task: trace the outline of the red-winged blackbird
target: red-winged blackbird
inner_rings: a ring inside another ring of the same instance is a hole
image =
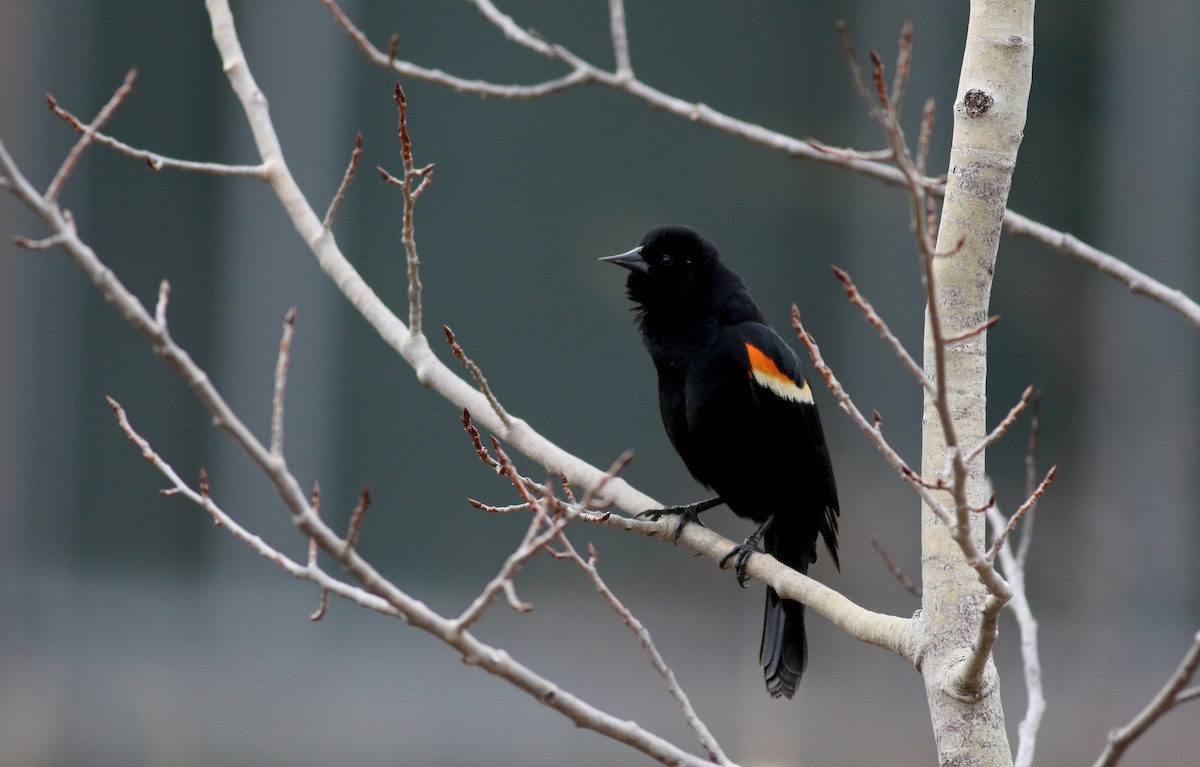
[[[653,519],[665,513],[682,514],[678,531],[699,512],[723,502],[736,514],[761,524],[759,528],[722,561],[736,557],[739,582],[745,581],[744,564],[761,540],[764,551],[803,574],[816,559],[818,532],[837,567],[837,524],[839,509],[834,477],[818,413],[796,354],[770,326],[748,293],[741,278],[721,263],[716,248],[689,227],[665,226],[650,230],[633,251],[601,259],[628,269],[627,295],[634,303],[641,335],[658,372],[660,412],[669,438],[692,475],[720,497],[691,505],[647,512]],[[807,664],[803,603],[783,600],[768,587],[760,657],[768,691],[774,697],[792,697]]]

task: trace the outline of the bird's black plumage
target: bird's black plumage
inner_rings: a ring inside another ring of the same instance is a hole
[[[796,354],[769,325],[740,278],[722,263],[714,246],[689,227],[667,226],[650,230],[633,251],[604,259],[629,269],[627,293],[635,305],[640,333],[658,372],[660,410],[668,436],[691,474],[740,516],[767,525],[762,540],[763,550],[802,573],[816,560],[819,533],[837,566],[837,525],[839,509],[833,471],[816,407]],[[807,664],[802,604],[783,600],[768,587],[760,659],[771,696],[791,698]]]

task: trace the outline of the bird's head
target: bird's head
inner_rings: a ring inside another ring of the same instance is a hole
[[[721,265],[716,248],[691,228],[675,225],[654,228],[644,236],[637,247],[628,252],[599,259],[628,269],[627,295],[646,314],[693,315],[710,311],[717,306],[729,288],[740,289],[740,279]]]

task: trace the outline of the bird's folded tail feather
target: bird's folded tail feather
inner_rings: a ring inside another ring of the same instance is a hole
[[[804,604],[782,599],[773,589],[767,588],[766,602],[760,658],[768,691],[772,697],[792,698],[806,668],[807,650],[804,623]]]

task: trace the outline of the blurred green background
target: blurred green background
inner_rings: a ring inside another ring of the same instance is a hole
[[[0,206],[0,765],[474,765],[645,764],[638,754],[575,727],[408,627],[336,601],[320,624],[307,621],[318,596],[215,528],[200,509],[158,493],[165,483],[116,428],[103,396],[110,395],[185,478],[206,467],[215,499],[236,518],[296,558],[306,550],[269,485],[211,424],[202,407],[61,253],[17,250],[9,235],[43,236],[38,222],[6,195]],[[652,368],[633,330],[621,276],[595,258],[628,249],[655,223],[690,223],[714,241],[782,332],[793,301],[859,406],[880,411],[893,444],[918,463],[919,389],[843,295],[828,266],[845,267],[910,348],[919,349],[923,305],[903,194],[846,172],[789,160],[593,86],[525,104],[493,101],[406,81],[416,162],[439,165],[416,214],[428,329],[436,349],[447,323],[511,411],[598,466],[633,448],[627,479],[666,503],[700,498],[659,425]],[[84,238],[146,304],[171,280],[170,328],[260,436],[267,438],[274,360],[284,311],[299,308],[286,410],[288,463],[302,482],[321,481],[324,515],[344,520],[366,482],[375,497],[360,547],[387,575],[441,611],[459,613],[518,542],[527,519],[482,515],[463,500],[514,503],[513,491],[478,463],[451,406],[423,388],[326,279],[263,183],[149,171],[99,146],[88,151],[63,194]],[[990,335],[989,422],[998,421],[1029,383],[1043,390],[1040,466],[1059,465],[1058,480],[1039,508],[1029,575],[1049,705],[1038,750],[1040,764],[1086,763],[1165,681],[1200,622],[1200,336],[1184,320],[1060,254],[1022,240],[1002,241],[992,306],[1004,319]],[[1200,294],[1200,52],[1200,6],[1185,0],[1070,1],[1038,7],[1034,89],[1011,200],[1012,208],[1080,237],[1194,297]],[[904,663],[809,618],[812,663],[796,701],[782,705],[765,695],[757,665],[761,587],[738,590],[731,575],[658,541],[578,526],[575,544],[595,543],[608,580],[643,620],[724,747],[744,764],[925,765],[935,758],[921,679]],[[849,19],[861,51],[876,47],[890,64],[905,19],[917,29],[906,126],[913,137],[924,98],[938,100],[931,171],[944,171],[968,3],[630,1],[626,10],[635,72],[655,88],[791,135],[872,150],[884,143],[851,89],[832,25]],[[4,0],[0,4],[0,135],[28,177],[44,186],[76,137],[44,109],[43,90],[88,120],[134,66],[140,80],[108,130],[128,143],[180,158],[256,162],[246,123],[222,73],[201,2]],[[374,166],[400,170],[391,75],[368,64],[317,1],[257,0],[233,8],[250,65],[268,99],[291,170],[318,212],[334,193],[358,130],[366,152],[335,229],[343,250],[384,299],[402,315],[406,300],[398,192],[379,181]],[[633,639],[568,565],[538,559],[519,578],[520,595],[538,606],[528,617],[495,606],[477,632],[579,695],[687,746],[692,740]],[[868,608],[907,615],[919,606],[887,573],[869,542],[876,534],[910,575],[919,573],[918,503],[829,397],[818,393],[843,498],[843,575],[821,563],[812,573]],[[401,57],[470,78],[522,84],[562,75],[563,69],[507,42],[465,2],[348,0],[343,7],[380,46],[399,31]],[[602,66],[612,66],[605,2],[503,2],[518,23]],[[1200,751],[1196,704],[1172,714],[1131,753],[1128,764],[1185,764]],[[1021,503],[1027,420],[987,458],[1004,510]],[[1015,625],[1006,618],[997,651],[1011,731],[1025,709]],[[735,538],[749,527],[719,510],[708,521]]]

